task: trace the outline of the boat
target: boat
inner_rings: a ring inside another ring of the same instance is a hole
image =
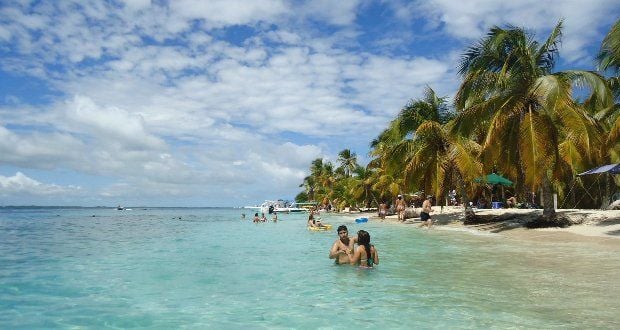
[[[278,200],[267,200],[260,205],[254,206],[246,206],[243,208],[249,209],[253,209],[261,212],[262,213],[270,213],[268,214],[277,213],[284,213],[305,212],[309,209],[301,207],[298,207],[295,202],[287,201],[280,199]]]
[[[118,205],[116,209],[117,210],[125,210],[125,208],[120,205]]]

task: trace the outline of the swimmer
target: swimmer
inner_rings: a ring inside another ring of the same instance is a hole
[[[335,264],[350,264],[350,257],[352,253],[352,250],[349,245],[353,242],[348,236],[348,228],[344,225],[342,225],[337,228],[338,239],[335,240],[329,254],[329,259],[335,259]]]
[[[370,268],[374,266],[379,264],[379,258],[377,249],[372,245],[370,243],[370,237],[369,233],[363,230],[359,230],[357,236],[357,240],[358,247],[355,251],[350,258],[350,264],[354,265],[358,265],[364,268]]]

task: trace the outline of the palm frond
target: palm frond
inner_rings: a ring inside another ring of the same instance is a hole
[[[540,47],[536,55],[536,59],[538,60],[537,66],[544,67],[550,73],[555,65],[556,59],[558,55],[559,51],[558,50],[560,42],[561,44],[563,20],[560,20],[551,33],[544,44]]]
[[[565,76],[579,87],[584,87],[590,89],[590,94],[586,101],[586,107],[590,103],[590,107],[597,108],[605,108],[613,105],[614,101],[612,93],[605,78],[596,72],[576,70],[569,70],[556,74],[559,76]]]
[[[610,30],[602,42],[601,47],[597,56],[597,60],[599,64],[599,70],[601,71],[612,70],[617,76],[620,71],[620,19],[618,19],[612,26]]]

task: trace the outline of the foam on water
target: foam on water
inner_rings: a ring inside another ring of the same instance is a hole
[[[498,239],[496,235],[475,236],[447,230],[426,230],[407,225],[389,225],[371,222],[357,225],[352,217],[322,215],[323,221],[335,225],[332,232],[307,232],[304,214],[279,215],[280,222],[253,224],[250,219],[240,221],[240,214],[248,210],[230,209],[134,209],[130,212],[106,209],[0,210],[0,328],[52,328],[56,327],[115,328],[145,327],[168,328],[190,327],[239,328],[339,328],[366,327],[409,328],[414,327],[489,328],[619,327],[620,287],[617,280],[620,256],[610,251],[585,249],[578,245],[520,243]],[[334,265],[327,253],[336,236],[335,227],[344,222],[352,235],[361,228],[368,230],[380,254],[380,266],[370,270]]]

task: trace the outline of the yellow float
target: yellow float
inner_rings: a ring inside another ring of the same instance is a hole
[[[332,225],[330,224],[322,224],[321,226],[315,227],[308,226],[307,228],[308,230],[317,231],[327,231],[332,229]]]

